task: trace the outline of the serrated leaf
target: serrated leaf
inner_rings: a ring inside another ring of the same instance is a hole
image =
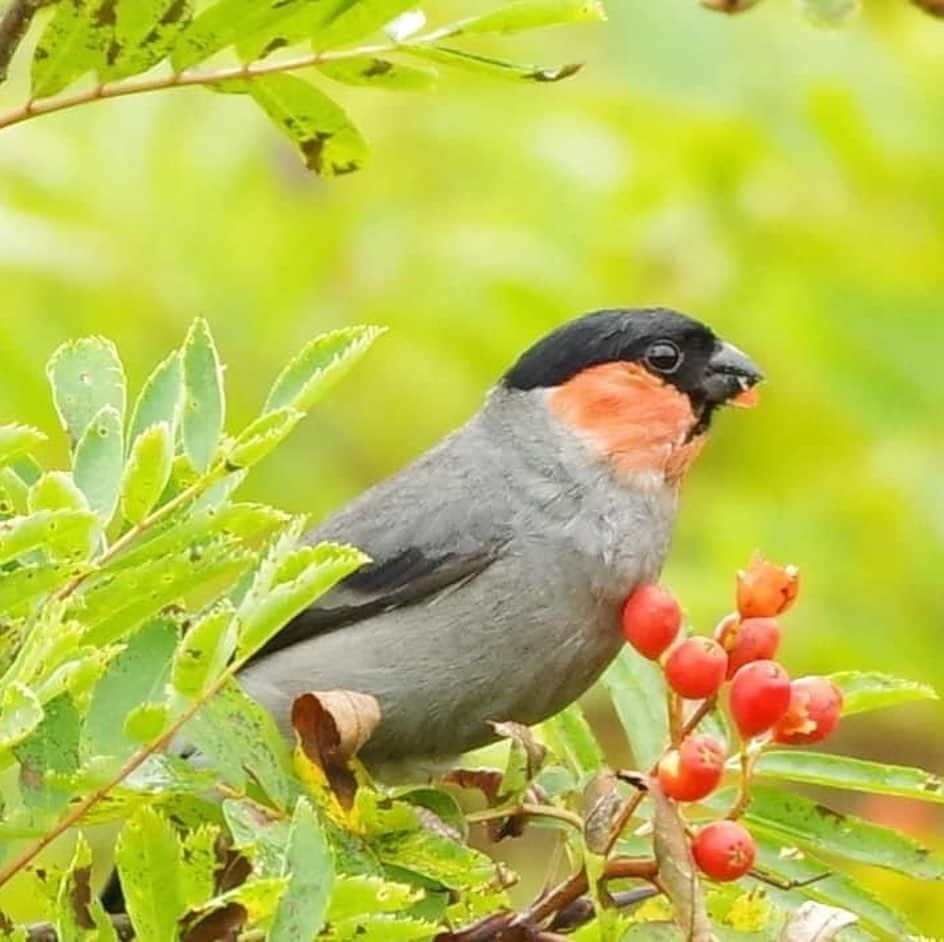
[[[842,756],[797,750],[764,752],[754,767],[758,775],[835,788],[879,794],[886,794],[940,803],[944,803],[944,780],[939,776],[921,769],[866,761]]]
[[[96,894],[92,891],[92,854],[91,849],[83,834],[79,833],[71,863],[60,881],[56,903],[58,942],[117,942],[117,937]]]
[[[122,722],[129,713],[141,703],[160,699],[170,674],[170,667],[178,637],[178,627],[171,618],[159,617],[144,625],[129,638],[126,647],[111,663],[95,688],[82,730],[81,751],[84,761],[101,754],[123,758],[135,751],[136,743],[123,729]]]
[[[659,667],[626,645],[606,672],[603,678],[632,749],[637,768],[645,771],[659,758],[668,740],[668,731],[666,711],[666,690]]]
[[[286,407],[266,413],[255,420],[236,438],[226,455],[227,468],[234,470],[247,469],[260,461],[288,436],[305,413]]]
[[[377,31],[406,11],[416,6],[415,0],[358,0],[358,2],[346,4],[343,10],[326,22],[324,26],[312,34],[313,47],[317,50],[336,49],[368,36]]]
[[[29,486],[9,467],[0,467],[0,514],[7,516],[14,514],[28,514],[28,500]]]
[[[407,884],[391,882],[379,877],[365,874],[353,875],[338,872],[331,894],[326,919],[332,926],[343,920],[355,919],[360,916],[394,913],[408,909],[416,903],[422,894],[418,889]]]
[[[340,106],[311,84],[295,76],[286,74],[271,74],[248,80],[230,80],[220,84],[224,91],[249,94],[272,120],[299,148],[306,166],[322,176],[340,176],[360,169],[366,160],[367,148],[364,139]]]
[[[606,765],[602,750],[587,721],[579,704],[574,703],[544,723],[542,729],[554,752],[563,758],[579,778],[593,775]]]
[[[303,547],[285,558],[270,587],[264,593],[253,588],[239,611],[240,631],[236,655],[241,659],[247,658],[262,647],[280,628],[341,580],[368,561],[368,557],[354,548],[337,544],[323,543],[312,547]]]
[[[87,642],[100,645],[119,640],[129,631],[167,606],[184,598],[191,592],[208,583],[230,584],[242,574],[251,562],[250,554],[222,547],[218,552],[167,556],[157,558],[130,569],[124,569],[96,583],[82,594],[82,620],[88,627]]]
[[[492,33],[511,33],[570,23],[606,20],[606,12],[601,0],[519,0],[505,6],[456,23],[436,31],[436,35],[470,35]]]
[[[279,901],[268,936],[269,942],[294,942],[299,939],[313,938],[324,924],[326,910],[334,881],[333,861],[324,832],[309,802],[301,797],[296,805],[289,834],[284,872],[289,878],[288,886]]]
[[[65,806],[70,796],[68,792],[47,781],[53,774],[67,775],[75,772],[79,767],[78,748],[81,720],[72,699],[67,695],[61,695],[45,705],[45,715],[29,736],[15,747],[14,752],[20,764],[20,791],[24,804],[30,808],[56,811]]]
[[[175,653],[172,671],[172,684],[179,693],[189,698],[197,697],[222,671],[235,649],[238,627],[234,617],[235,609],[227,602],[200,618],[189,630]]]
[[[182,422],[182,437],[185,451],[196,469],[201,472],[206,472],[210,466],[222,433],[224,413],[224,400],[222,370],[217,351],[207,323],[204,319],[198,318],[191,327],[184,344],[182,353],[185,395]]]
[[[142,807],[126,824],[119,836],[115,853],[115,861],[120,877],[128,913],[139,937],[150,942],[174,942],[177,938],[177,921],[184,911],[184,903],[180,889],[180,865],[181,847],[173,828],[167,819],[150,807]]]
[[[88,502],[76,485],[70,472],[51,471],[44,473],[28,490],[28,507],[30,514],[45,510],[88,510]]]
[[[845,671],[832,674],[828,678],[841,689],[843,694],[842,716],[848,716],[867,711],[909,702],[939,699],[936,691],[929,685],[876,672]]]
[[[43,550],[52,559],[76,560],[88,557],[94,550],[98,533],[98,521],[94,514],[87,511],[71,510],[40,510],[28,516],[11,518],[0,523],[0,564],[36,550]]]
[[[294,790],[287,773],[291,763],[287,744],[279,732],[271,715],[246,695],[235,681],[229,681],[184,725],[181,737],[191,743],[210,760],[214,768],[234,787],[241,789],[245,786],[247,772],[255,778],[277,808],[285,808]]]
[[[891,869],[922,879],[944,879],[944,859],[902,834],[834,811],[800,796],[765,787],[752,788],[752,801],[744,820],[750,826],[753,822],[788,843],[796,843],[858,862]]]
[[[46,440],[46,436],[38,430],[29,426],[14,424],[0,425],[0,465],[8,464]]]
[[[101,64],[113,33],[116,0],[61,0],[40,37],[31,66],[32,95],[38,98],[47,97],[58,93],[74,81]]]
[[[354,365],[378,337],[385,332],[385,328],[369,326],[347,327],[320,335],[307,343],[300,353],[285,367],[276,379],[266,401],[263,411],[269,412],[285,407],[308,411],[319,396]]]
[[[217,843],[221,835],[220,829],[214,825],[204,824],[183,836],[182,843],[181,870],[181,890],[185,905],[190,910],[204,903],[214,895],[216,876],[220,863],[217,853]]]
[[[532,81],[542,83],[553,83],[567,78],[577,73],[582,67],[582,63],[571,63],[553,67],[542,67],[516,63],[441,45],[405,44],[400,51],[404,53],[426,59],[441,65],[455,67],[496,79],[518,81]]]
[[[823,861],[755,825],[751,829],[758,848],[757,864],[760,871],[786,883],[803,884],[790,891],[788,898],[793,906],[795,894],[846,908],[858,914],[867,925],[891,934],[894,939],[906,939],[914,930],[903,916],[862,887],[860,882],[835,871],[834,866]]]
[[[125,0],[118,5],[113,39],[106,52],[105,67],[99,72],[104,81],[113,81],[138,74],[147,70],[162,60],[174,45],[179,34],[186,28],[193,15],[193,0]]]
[[[367,56],[323,62],[317,66],[319,72],[333,81],[348,85],[373,87],[401,91],[425,91],[435,87],[438,77],[436,70],[431,68],[410,66],[384,58]]]
[[[27,737],[42,721],[44,714],[43,707],[33,690],[19,682],[14,682],[5,687],[0,698],[0,751],[6,751]]]
[[[140,524],[154,507],[165,488],[170,477],[174,446],[171,427],[165,421],[151,427],[137,436],[131,449],[121,485],[121,511],[124,519],[133,524]]]
[[[860,0],[799,0],[800,5],[807,17],[816,25],[833,27],[842,25],[861,9]]]
[[[112,405],[107,405],[95,416],[85,429],[76,446],[73,471],[75,483],[85,496],[92,511],[107,525],[115,511],[121,486],[123,463],[122,419],[120,414]]]
[[[64,585],[69,579],[75,568],[72,563],[57,562],[23,566],[13,571],[0,574],[0,612],[25,611],[39,597],[47,594]]]
[[[168,424],[175,436],[180,420],[184,397],[184,380],[181,353],[173,350],[152,372],[145,382],[132,410],[129,424],[128,443],[130,447],[139,435],[149,428],[164,422]]]
[[[170,707],[165,703],[150,702],[140,704],[130,711],[123,724],[123,730],[127,736],[137,744],[148,744],[157,739],[167,727],[170,717]]]
[[[125,409],[125,379],[123,367],[114,344],[102,337],[90,337],[63,344],[54,352],[47,365],[47,374],[52,389],[55,407],[63,427],[68,433],[73,444],[77,443],[89,424],[108,405],[123,417]],[[68,6],[70,0],[65,0],[57,9],[57,13]]]

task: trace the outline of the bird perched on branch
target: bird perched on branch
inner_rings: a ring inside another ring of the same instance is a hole
[[[403,470],[374,487],[311,532],[310,541],[339,540],[359,546],[372,560],[283,628],[241,673],[242,684],[287,728],[292,698],[308,690],[348,689],[374,695],[383,718],[360,755],[373,767],[430,762],[431,766],[495,739],[492,721],[539,722],[564,708],[590,687],[621,648],[620,611],[633,589],[658,579],[669,545],[682,480],[701,448],[718,406],[747,399],[763,375],[747,356],[695,320],[666,308],[602,310],[566,323],[530,347],[498,381],[475,416]]]

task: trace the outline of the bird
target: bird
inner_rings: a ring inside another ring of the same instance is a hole
[[[244,689],[270,712],[287,736],[292,699],[306,691],[351,690],[375,697],[381,720],[359,755],[369,769],[401,779],[405,770],[446,768],[461,755],[496,740],[495,723],[510,721],[530,726],[551,717],[587,692],[625,643],[620,628],[621,607],[635,588],[658,581],[669,549],[682,482],[702,447],[719,407],[751,401],[764,375],[749,357],[698,320],[666,307],[601,309],[564,323],[530,346],[498,379],[473,417],[397,473],[375,485],[306,534],[306,542],[341,541],[359,547],[371,560],[275,633],[239,674]]]

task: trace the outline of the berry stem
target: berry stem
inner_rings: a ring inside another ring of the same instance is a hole
[[[750,787],[756,763],[761,753],[768,743],[764,741],[752,750],[749,742],[744,742],[738,756],[741,775],[736,800],[724,818],[731,820],[737,820],[746,811],[751,801]]]

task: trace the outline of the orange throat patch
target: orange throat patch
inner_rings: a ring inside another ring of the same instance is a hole
[[[667,483],[678,484],[702,448],[706,437],[704,433],[687,440],[690,431],[697,421],[688,396],[639,365],[623,362],[611,362],[588,368],[550,392],[548,403],[551,412],[568,427],[587,438],[620,475],[633,476],[649,473],[661,474]]]

